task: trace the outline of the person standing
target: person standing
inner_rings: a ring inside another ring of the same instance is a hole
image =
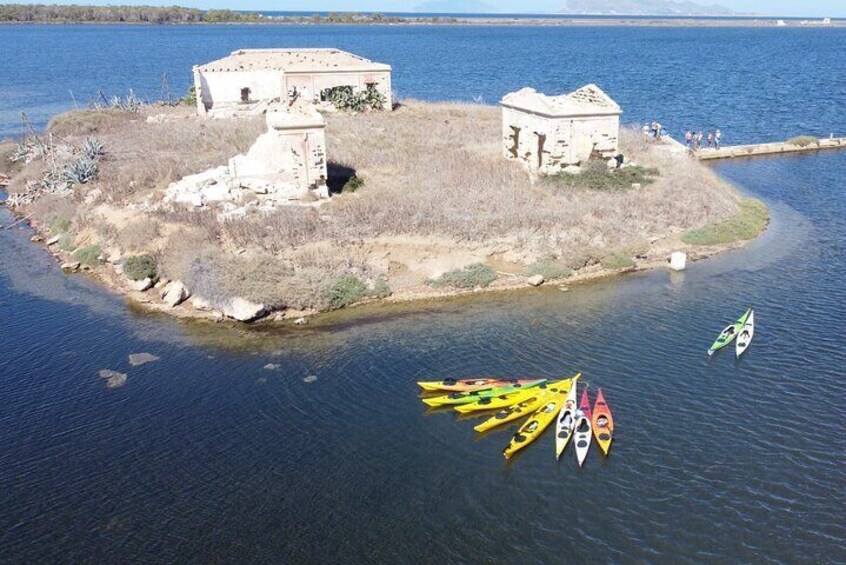
[[[720,129],[717,129],[715,133],[714,139],[715,147],[716,149],[720,149],[721,141],[721,133]]]
[[[707,140],[707,147],[710,149],[712,147],[713,139],[713,133],[709,131],[707,135],[706,142]]]
[[[688,149],[692,149],[693,136],[692,132],[689,130],[687,130],[684,137]]]
[[[704,138],[703,132],[700,130],[696,138],[696,144],[697,150],[701,149]]]

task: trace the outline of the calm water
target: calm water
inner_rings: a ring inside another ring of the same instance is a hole
[[[79,276],[64,277],[24,229],[0,232],[0,561],[12,563],[241,562],[295,563],[432,562],[556,563],[567,562],[743,562],[836,563],[846,561],[846,407],[846,195],[846,152],[720,164],[719,173],[770,204],[774,221],[768,233],[745,249],[696,265],[681,274],[654,272],[561,292],[554,287],[526,293],[347,314],[301,331],[213,328],[137,313]],[[175,78],[191,65],[241,46],[334,44],[395,64],[399,92],[424,98],[495,97],[526,82],[561,91],[594,79],[621,100],[631,116],[670,115],[675,125],[714,118],[747,141],[807,131],[846,130],[843,54],[846,32],[815,30],[633,30],[182,28],[0,28],[0,39],[15,52],[0,61],[2,111],[43,116],[68,103],[62,89],[155,85],[163,69]],[[450,376],[570,374],[580,369],[592,387],[603,386],[619,430],[609,459],[592,454],[581,470],[570,450],[556,463],[550,434],[507,466],[500,454],[510,430],[476,438],[470,422],[446,413],[427,414],[417,397],[415,380]],[[727,353],[708,361],[705,350],[720,329],[750,304],[756,307],[759,333],[740,363]],[[109,391],[96,373],[104,367],[129,373],[126,387]],[[160,356],[160,362],[130,368],[127,355],[144,351]],[[560,42],[560,56],[537,48],[535,33]]]

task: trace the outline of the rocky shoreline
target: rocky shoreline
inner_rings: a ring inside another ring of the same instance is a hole
[[[324,312],[316,310],[276,310],[242,299],[235,299],[230,309],[217,310],[200,296],[196,296],[180,281],[172,281],[166,278],[132,281],[124,275],[119,261],[111,261],[104,256],[102,266],[92,267],[81,265],[72,255],[55,248],[56,236],[50,237],[49,229],[30,223],[34,232],[31,241],[44,247],[53,257],[63,273],[88,276],[106,288],[125,297],[128,303],[142,311],[167,314],[177,318],[219,323],[228,322],[274,324],[304,326]],[[541,275],[527,276],[499,270],[500,278],[489,286],[470,289],[437,289],[423,285],[411,287],[386,297],[361,300],[347,308],[355,308],[376,303],[397,304],[421,303],[469,296],[477,294],[504,293],[535,288],[553,286],[566,293],[572,286],[620,276],[631,273],[670,268],[670,254],[679,251],[685,253],[688,261],[694,262],[710,258],[721,253],[741,248],[752,240],[744,240],[718,245],[698,246],[681,243],[680,233],[654,240],[649,252],[636,257],[632,266],[615,269],[605,268],[598,264],[583,268],[566,277],[547,280]]]

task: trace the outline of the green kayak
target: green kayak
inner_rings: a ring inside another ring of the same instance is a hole
[[[452,394],[423,399],[424,403],[430,406],[437,406],[456,405],[473,403],[485,398],[492,398],[530,388],[536,387],[548,381],[545,379],[539,379],[525,383],[516,383],[512,385],[469,392],[456,392]]]
[[[708,350],[708,355],[710,356],[732,342],[739,333],[745,324],[752,310],[751,308],[747,308],[743,315],[734,323],[726,327],[720,334],[716,340]]]

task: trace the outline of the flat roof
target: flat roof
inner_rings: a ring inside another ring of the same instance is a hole
[[[234,51],[226,57],[198,66],[197,69],[202,72],[229,72],[263,70],[278,70],[286,72],[379,71],[390,71],[392,67],[337,49],[321,48],[319,49],[243,49]]]

